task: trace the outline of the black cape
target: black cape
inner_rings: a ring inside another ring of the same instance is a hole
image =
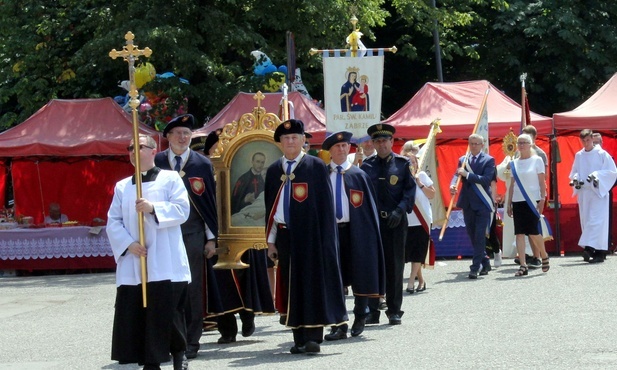
[[[290,275],[286,294],[288,299],[283,302],[279,300],[286,299],[277,293],[277,307],[285,307],[287,314],[287,327],[316,327],[338,325],[348,320],[338,259],[338,231],[335,219],[332,190],[330,184],[328,167],[320,158],[304,155],[293,172],[294,177],[291,181],[292,187],[290,203],[290,220],[288,226],[291,240],[290,261]],[[267,219],[266,236],[273,225],[273,219],[279,196],[282,192],[284,171],[281,161],[277,160],[268,168],[264,191]]]

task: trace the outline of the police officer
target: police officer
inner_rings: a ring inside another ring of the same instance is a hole
[[[401,317],[404,312],[401,309],[403,289],[404,253],[408,225],[406,215],[414,207],[416,184],[409,170],[410,163],[408,159],[392,152],[394,127],[386,124],[376,124],[369,127],[367,132],[373,142],[377,154],[366,159],[361,167],[369,176],[376,190],[380,224],[380,232],[383,246],[386,276],[386,302],[388,307],[386,313],[390,325],[401,325]],[[380,315],[378,299],[370,299],[369,304],[370,313],[365,324],[378,324]]]

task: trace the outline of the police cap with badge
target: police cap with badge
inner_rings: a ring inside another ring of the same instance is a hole
[[[385,138],[392,138],[396,130],[393,126],[388,124],[379,123],[371,126],[367,129],[367,133],[372,139]]]

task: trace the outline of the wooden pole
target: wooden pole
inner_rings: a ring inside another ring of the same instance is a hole
[[[462,176],[458,175],[457,180],[455,184],[456,192],[451,198],[444,222],[441,229],[439,237],[439,241],[442,241],[449,219],[454,203],[455,198],[461,181],[461,177]],[[482,104],[477,117],[473,130],[472,134],[476,133],[479,124],[486,105],[487,100],[490,89],[489,87],[485,93]],[[470,148],[468,144],[467,151],[463,159],[461,167],[465,167],[470,152]]]

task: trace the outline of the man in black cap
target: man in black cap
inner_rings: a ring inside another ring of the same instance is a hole
[[[191,282],[189,288],[186,311],[187,343],[186,358],[195,358],[199,349],[203,326],[204,310],[204,280],[205,264],[204,253],[208,259],[215,254],[215,246],[218,233],[218,225],[215,195],[216,191],[213,168],[209,159],[197,153],[189,148],[194,120],[193,115],[188,114],[177,117],[170,121],[163,131],[163,135],[168,139],[170,147],[166,150],[156,154],[155,163],[159,168],[178,171],[188,192],[191,203],[189,219],[181,226],[191,272]],[[222,313],[222,309],[214,296],[208,295],[208,313]],[[209,269],[208,283],[212,282]],[[214,309],[217,302],[220,306]]]
[[[339,265],[337,232],[328,167],[321,159],[306,154],[301,150],[305,140],[303,122],[293,119],[281,123],[274,132],[274,141],[280,142],[284,156],[272,164],[267,170],[264,192],[266,208],[266,234],[269,258],[278,260],[276,307],[285,318],[285,325],[292,328],[295,344],[290,350],[291,354],[320,352],[324,326],[339,326],[347,322],[347,316]]]
[[[375,194],[373,186],[367,174],[346,160],[350,151],[352,132],[342,131],[333,134],[326,138],[322,145],[322,149],[329,151],[331,157],[330,168],[330,179],[333,187],[335,215],[338,228],[338,237],[340,248],[339,262],[341,266],[342,278],[344,287],[351,286],[355,297],[354,304],[354,322],[351,329],[351,336],[358,336],[363,332],[368,311],[368,299],[383,297],[385,286],[385,278],[383,250],[379,233],[379,219],[375,201]],[[337,340],[347,338],[348,324],[333,326],[331,333],[325,336],[325,340]]]
[[[394,127],[386,124],[376,124],[369,127],[367,131],[373,142],[377,154],[366,159],[361,167],[369,176],[377,194],[377,207],[379,211],[380,229],[386,269],[386,302],[388,307],[386,312],[391,326],[401,324],[401,316],[405,312],[401,311],[403,288],[404,258],[407,229],[407,221],[406,214],[412,211],[415,199],[415,190],[416,184],[409,169],[410,163],[408,158],[392,153]],[[367,324],[378,324],[380,315],[378,299],[369,299],[370,314],[366,321]]]

